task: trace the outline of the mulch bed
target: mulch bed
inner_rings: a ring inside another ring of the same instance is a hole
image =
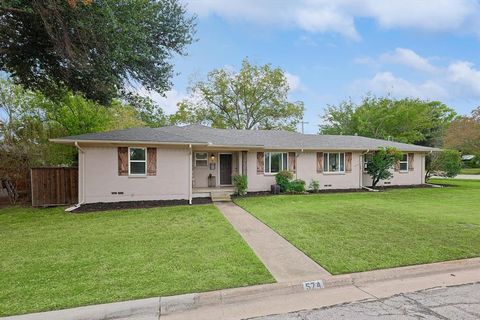
[[[365,189],[353,188],[355,189],[323,189],[316,192],[311,191],[303,193],[287,193],[273,194],[269,191],[252,192],[248,192],[246,195],[242,196],[232,195],[232,199],[237,198],[253,197],[264,196],[287,195],[311,195],[318,194],[341,193],[364,192],[372,192]],[[390,189],[401,189],[424,188],[433,188],[434,186],[426,184],[422,184],[420,185],[404,185],[380,186],[375,188],[375,190],[382,191],[386,191]],[[447,185],[441,185],[444,186],[449,186]]]
[[[102,211],[116,210],[133,209],[152,208],[159,207],[163,207],[184,205],[188,205],[188,200],[156,200],[152,201],[128,201],[105,203],[104,202],[83,204],[78,208],[70,212],[77,213],[93,212]],[[211,198],[192,198],[192,205],[197,205],[208,204],[212,203]]]

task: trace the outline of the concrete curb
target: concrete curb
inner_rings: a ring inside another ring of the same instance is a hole
[[[157,297],[151,298],[112,303],[86,306],[60,310],[36,313],[0,318],[3,320],[63,320],[99,320],[114,319],[134,317],[151,317],[156,316],[155,320],[158,319],[160,315],[160,298]]]
[[[135,317],[145,319],[157,319],[161,316],[193,310],[201,307],[255,300],[264,297],[279,296],[293,293],[304,292],[303,282],[286,282],[220,290],[201,293],[193,293],[174,296],[152,298],[80,307],[69,309],[0,318],[4,320],[37,320],[44,319],[59,320],[63,319],[74,320],[94,320],[117,319]],[[322,280],[324,288],[331,288],[352,285],[360,285],[373,282],[400,279],[407,279],[441,273],[445,273],[480,268],[480,258],[467,259],[443,262],[378,270],[334,276],[329,276],[322,279],[305,279],[305,281]]]

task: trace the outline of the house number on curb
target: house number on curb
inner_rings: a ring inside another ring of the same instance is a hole
[[[303,286],[304,290],[308,291],[310,290],[321,289],[325,287],[323,281],[324,280],[313,280],[315,281],[311,281],[303,282]]]

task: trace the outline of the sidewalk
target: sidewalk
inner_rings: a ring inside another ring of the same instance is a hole
[[[314,280],[323,278],[331,275],[328,272],[298,249],[260,221],[240,207],[231,202],[219,202],[215,203],[217,207],[252,249],[278,282],[285,282],[305,280]]]
[[[192,319],[199,320],[236,320],[316,308],[344,303],[389,297],[396,294],[412,292],[432,288],[480,282],[480,257],[425,265],[412,266],[326,277],[322,279],[325,288],[306,291],[300,281],[221,290],[203,293],[145,299],[82,307],[71,309],[1,318],[11,320],[38,320],[42,319],[57,320],[102,320],[106,319],[155,320],[159,319],[174,320]]]

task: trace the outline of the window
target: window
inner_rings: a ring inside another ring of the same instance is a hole
[[[368,153],[363,155],[363,171],[366,172],[367,172],[367,169],[370,162],[372,161],[373,155],[372,153]]]
[[[198,167],[206,167],[208,164],[208,153],[206,152],[199,152],[195,153],[195,166]]]
[[[129,174],[132,175],[146,175],[147,158],[146,149],[147,148],[129,148]]]
[[[264,157],[264,172],[267,173],[273,174],[283,170],[287,170],[288,168],[288,155],[289,154],[285,153],[265,152]]]
[[[343,153],[324,153],[324,172],[345,172],[345,154]]]
[[[408,154],[403,154],[402,158],[399,162],[399,168],[401,172],[408,172]]]

